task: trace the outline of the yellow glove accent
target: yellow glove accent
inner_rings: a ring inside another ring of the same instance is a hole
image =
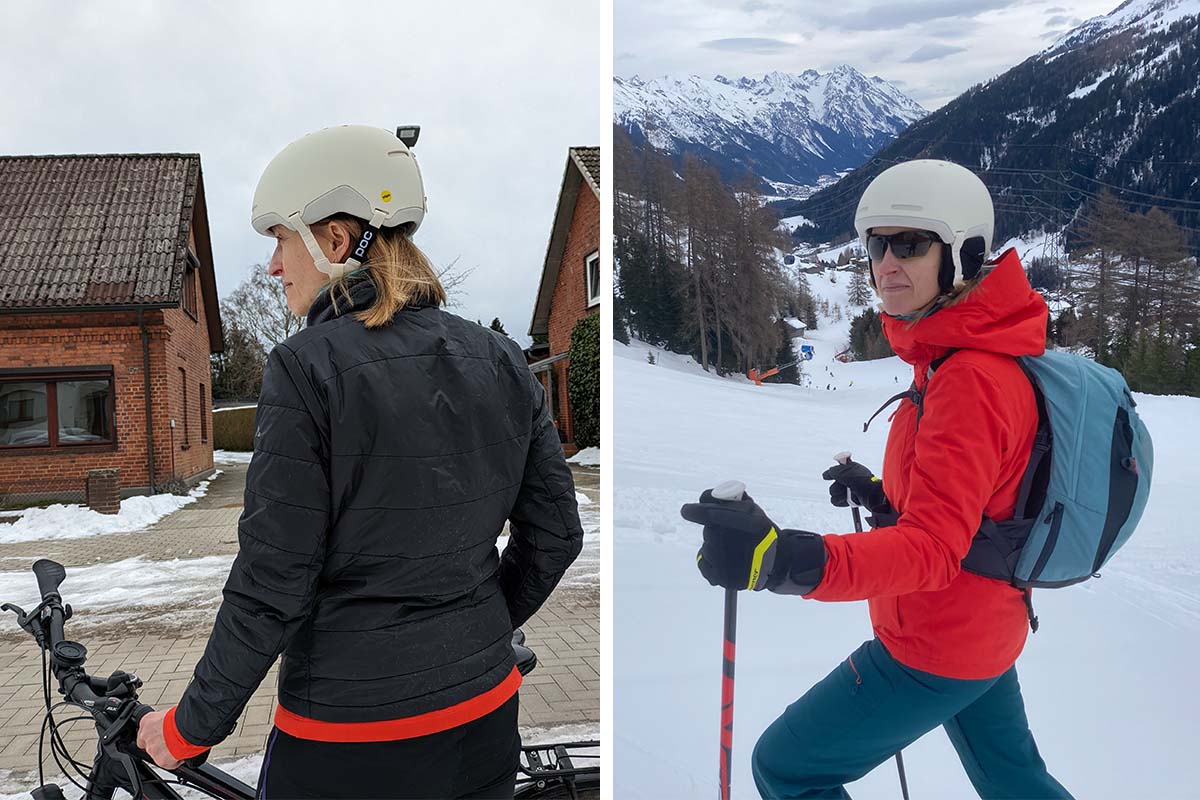
[[[773,526],[756,547],[753,554],[747,589],[753,590],[760,574],[762,566],[762,562],[766,552],[777,539],[777,532]]]

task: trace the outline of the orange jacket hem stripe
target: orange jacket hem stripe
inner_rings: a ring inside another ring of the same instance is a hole
[[[331,742],[365,742],[388,741],[420,737],[448,730],[478,719],[494,711],[511,699],[520,687],[522,678],[515,666],[507,677],[495,687],[466,701],[444,708],[405,718],[367,722],[328,722],[303,717],[277,705],[274,720],[275,727],[292,736],[308,740]]]
[[[387,741],[420,737],[448,730],[478,719],[496,710],[516,694],[523,680],[519,671],[515,666],[507,677],[497,686],[470,699],[448,707],[405,718],[367,722],[328,722],[304,717],[277,705],[274,717],[274,727],[292,736],[308,740],[330,742],[364,742]],[[175,707],[171,707],[164,721],[164,738],[168,749],[174,758],[183,760],[200,754],[211,748],[189,743],[179,732],[175,722]]]

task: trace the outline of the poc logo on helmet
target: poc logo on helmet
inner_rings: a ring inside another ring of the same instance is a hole
[[[372,241],[375,233],[371,230],[366,230],[363,235],[354,251],[355,256],[360,259],[365,257],[366,252]]]

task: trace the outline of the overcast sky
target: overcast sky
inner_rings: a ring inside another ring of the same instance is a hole
[[[255,183],[269,159],[290,141],[319,128],[344,123],[423,126],[416,150],[425,180],[429,212],[415,240],[436,263],[475,269],[454,312],[486,323],[498,315],[510,334],[524,345],[569,146],[598,144],[603,131],[601,93],[610,83],[601,73],[601,0],[493,2],[162,2],[61,1],[5,4],[0,34],[0,73],[4,78],[4,107],[0,114],[0,154],[197,152],[201,155],[219,293],[224,297],[243,279],[251,265],[268,260],[273,243],[251,230],[249,214]]]
[[[1056,36],[1085,20],[1112,11],[1122,0],[840,0],[657,0],[614,0],[615,73],[621,77],[696,76],[756,76],[772,71],[798,73],[810,68],[824,72],[843,63],[889,80],[930,110],[935,110],[971,86],[994,77],[1048,46]]]

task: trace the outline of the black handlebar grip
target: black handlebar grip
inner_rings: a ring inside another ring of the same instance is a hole
[[[65,568],[56,562],[46,559],[40,559],[31,566],[37,580],[42,599],[46,599],[52,594],[57,595],[59,587],[66,576]]]
[[[142,718],[148,714],[153,712],[154,708],[150,705],[138,702],[137,706],[130,716],[130,719],[135,729],[139,726]]]

